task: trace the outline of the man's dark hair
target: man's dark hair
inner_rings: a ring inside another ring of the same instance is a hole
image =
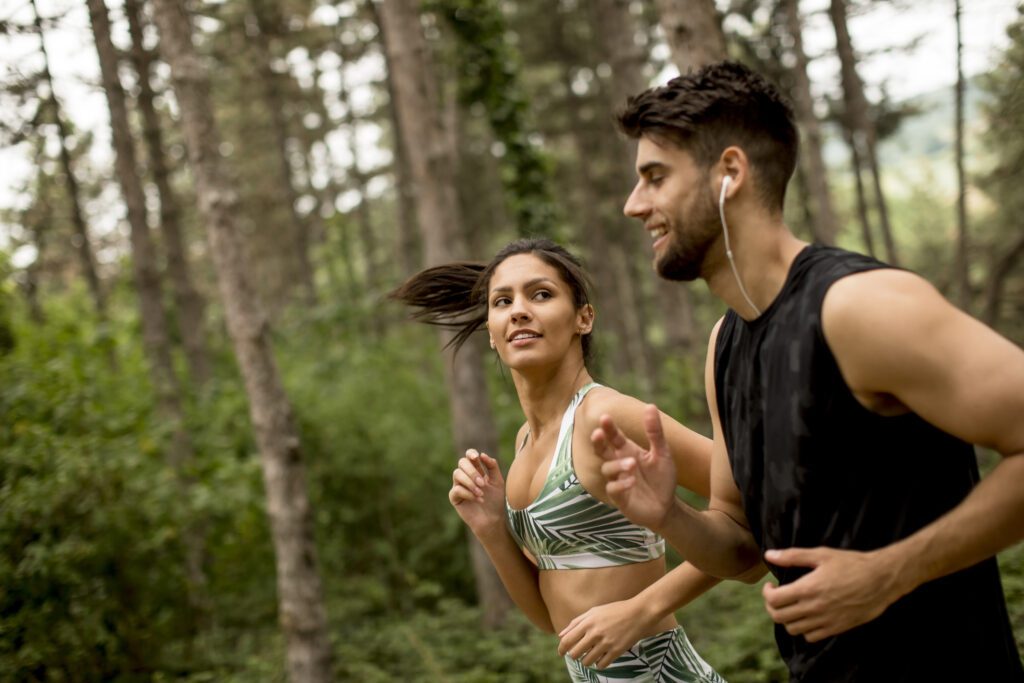
[[[626,135],[637,140],[644,135],[661,145],[670,143],[692,154],[700,167],[706,172],[728,146],[735,145],[743,149],[750,161],[762,201],[770,208],[782,210],[787,184],[794,170],[798,151],[798,135],[791,106],[771,83],[743,65],[733,62],[719,62],[671,80],[665,86],[653,88],[629,99],[626,107],[618,116],[619,126]]]

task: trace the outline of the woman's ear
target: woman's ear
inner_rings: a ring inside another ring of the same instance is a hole
[[[595,315],[595,308],[589,303],[581,307],[578,313],[577,327],[577,331],[581,336],[589,333],[592,331]]]

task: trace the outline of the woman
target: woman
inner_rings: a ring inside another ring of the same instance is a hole
[[[494,457],[469,449],[454,471],[449,500],[484,547],[514,602],[537,627],[560,635],[559,653],[564,655],[572,681],[632,680],[721,682],[721,678],[697,655],[672,613],[718,582],[685,564],[665,574],[664,540],[645,528],[634,525],[607,501],[598,457],[589,438],[603,415],[610,415],[629,437],[645,445],[642,402],[594,382],[587,369],[594,315],[581,265],[570,253],[547,239],[524,239],[504,247],[488,265],[457,263],[430,268],[411,278],[392,296],[419,309],[417,319],[458,329],[453,341],[457,348],[481,327],[486,327],[492,347],[510,372],[526,419],[516,438],[515,457],[505,481]],[[661,415],[682,485],[706,497],[709,488],[710,441]]]

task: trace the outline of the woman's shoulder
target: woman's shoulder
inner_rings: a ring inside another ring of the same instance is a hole
[[[602,416],[607,415],[617,422],[630,421],[642,415],[643,408],[645,404],[638,399],[608,386],[600,385],[590,391],[583,401],[577,413],[577,420],[582,421],[585,425],[596,428]]]

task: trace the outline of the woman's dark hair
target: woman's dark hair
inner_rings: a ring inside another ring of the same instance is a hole
[[[428,268],[413,276],[391,293],[389,297],[418,309],[412,316],[418,321],[455,330],[456,334],[449,343],[458,351],[474,333],[484,327],[487,319],[487,298],[490,282],[496,268],[508,257],[521,254],[532,254],[557,270],[572,292],[575,309],[590,303],[590,281],[579,259],[561,246],[546,238],[524,238],[513,241],[500,250],[489,263],[467,262],[456,262]],[[591,336],[588,332],[581,339],[585,364],[591,360]]]

